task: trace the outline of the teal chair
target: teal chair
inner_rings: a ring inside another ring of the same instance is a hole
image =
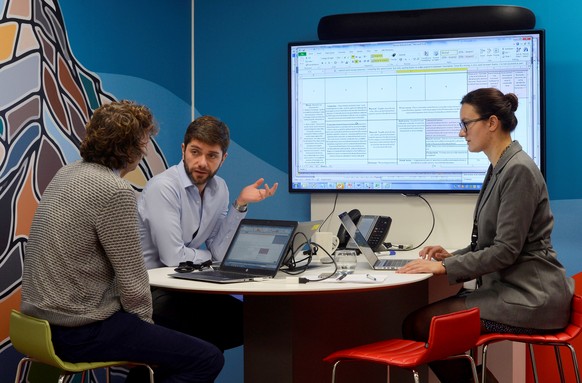
[[[10,326],[9,331],[11,343],[16,350],[25,355],[20,361],[17,368],[15,383],[20,382],[21,376],[25,362],[27,361],[40,363],[54,367],[61,371],[58,382],[62,383],[68,375],[79,373],[83,374],[83,383],[85,380],[85,372],[95,369],[103,368],[107,369],[106,380],[109,383],[109,368],[115,366],[144,366],[149,370],[150,383],[154,383],[154,372],[148,364],[123,361],[93,362],[71,363],[62,360],[56,355],[53,347],[50,327],[47,321],[25,315],[13,309],[10,318]]]

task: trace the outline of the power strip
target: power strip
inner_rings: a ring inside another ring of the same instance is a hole
[[[387,246],[387,249],[390,250],[409,250],[413,248],[413,245],[409,244],[390,244],[390,246]]]

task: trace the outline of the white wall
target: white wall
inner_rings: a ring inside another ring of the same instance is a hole
[[[393,219],[387,241],[396,244],[411,244],[417,247],[426,237],[430,231],[432,223],[432,218],[429,206],[420,198],[415,196],[405,196],[398,194],[339,194],[335,211],[322,228],[322,231],[337,232],[339,225],[338,213],[356,208],[363,214],[388,215]],[[450,251],[469,245],[472,226],[472,217],[477,198],[477,194],[424,194],[421,196],[428,201],[435,214],[435,228],[425,244],[440,244]],[[324,219],[332,212],[335,194],[313,194],[311,198],[311,219]]]

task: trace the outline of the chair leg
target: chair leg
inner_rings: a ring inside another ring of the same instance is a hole
[[[571,344],[567,344],[565,345],[569,348],[572,358],[573,365],[577,383],[581,383],[580,376],[579,368],[577,360],[576,353],[574,348]]]
[[[472,356],[468,355],[467,354],[465,358],[468,359],[471,365],[472,373],[474,382],[477,383],[478,381],[478,376],[476,368],[476,365]]]
[[[556,359],[558,370],[560,377],[560,381],[561,383],[565,383],[565,379],[564,374],[562,361],[560,351],[560,349],[558,345],[554,345],[554,348]]]
[[[486,358],[487,354],[488,344],[484,344],[483,346],[482,353],[482,365],[481,363],[482,371],[482,378],[481,383],[485,383],[486,381]]]
[[[416,383],[420,383],[419,375],[417,371],[413,369],[412,368],[412,372],[414,377],[414,382]]]
[[[534,380],[535,383],[539,383],[539,381],[537,373],[537,369],[535,360],[535,356],[533,346],[533,344],[529,343],[528,342],[528,347],[531,361]]]
[[[478,376],[474,359],[471,355],[471,353],[467,354],[464,354],[454,355],[447,358],[448,359],[467,359],[471,366],[471,370],[474,383],[478,383]]]
[[[15,383],[19,383],[21,378],[22,372],[24,368],[24,364],[28,361],[29,361],[29,358],[25,357],[21,359],[17,366],[17,371],[15,379]]]
[[[148,365],[145,365],[147,368],[149,372],[150,382],[150,383],[154,383],[154,372],[152,368]]]
[[[336,371],[337,366],[338,366],[341,361],[342,360],[339,360],[334,363],[332,371],[332,383],[335,383]]]

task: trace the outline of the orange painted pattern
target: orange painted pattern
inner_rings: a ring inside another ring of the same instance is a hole
[[[20,304],[21,296],[21,289],[19,288],[16,290],[2,301],[0,301],[0,317],[5,318],[9,318],[12,309],[18,309]],[[2,320],[0,323],[0,340],[5,340],[9,338],[9,320]]]
[[[34,176],[33,171],[34,167],[30,167],[28,170],[27,176],[23,185],[19,192],[16,202],[16,210],[18,214],[16,217],[16,222],[14,236],[15,238],[20,237],[28,238],[30,231],[31,222],[39,202],[33,189],[33,180]]]
[[[2,41],[2,44],[0,44],[0,63],[5,62],[12,58],[14,47],[17,29],[17,24],[12,22],[0,25],[0,41]]]
[[[114,96],[104,91],[99,77],[82,66],[71,51],[61,12],[57,1],[35,0],[0,0],[0,9],[6,10],[0,21],[0,218],[3,222],[0,226],[0,365],[3,365],[3,351],[9,346],[9,311],[20,306],[22,262],[33,216],[43,192],[53,175],[64,165],[78,159],[78,146],[84,134],[85,125],[96,108],[105,103],[115,100]],[[167,168],[167,163],[156,142],[152,140],[148,148],[148,153],[138,168],[126,177],[138,193],[149,179]]]

